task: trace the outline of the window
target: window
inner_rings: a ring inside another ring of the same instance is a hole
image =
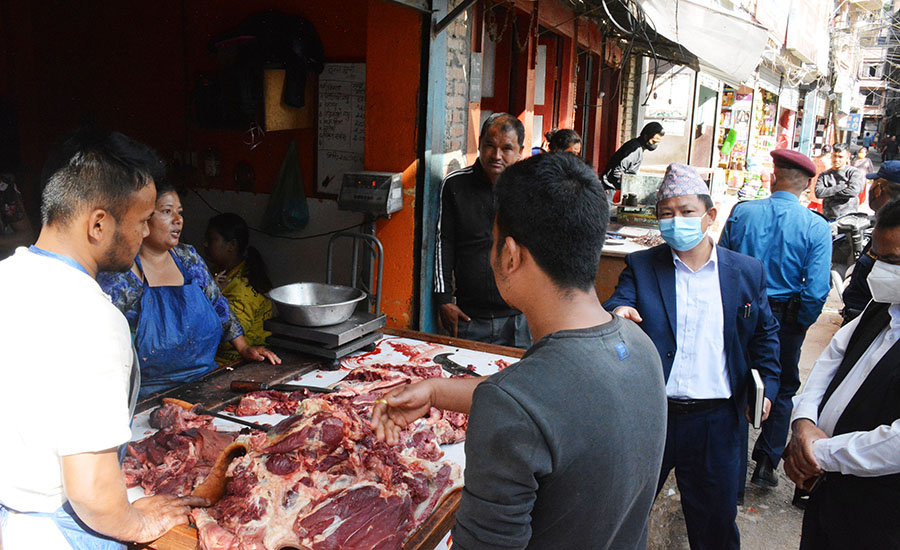
[[[881,79],[883,72],[883,62],[865,62],[860,64],[859,78],[864,79]]]

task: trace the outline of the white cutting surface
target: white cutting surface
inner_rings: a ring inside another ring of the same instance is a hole
[[[432,357],[442,353],[452,353],[450,359],[483,375],[489,375],[499,371],[503,361],[509,364],[517,362],[516,358],[406,338],[384,336],[378,343],[374,352],[358,352],[342,360],[342,369],[335,371],[313,370],[298,378],[287,382],[317,386],[332,386],[344,378],[350,370],[359,367],[379,364],[388,365],[414,364],[419,365],[433,365]],[[135,415],[132,426],[132,441],[139,440],[155,432],[148,424],[150,410]],[[465,467],[464,442],[450,445],[443,445],[444,457]],[[286,417],[279,415],[260,415],[256,416],[241,417],[241,419],[263,424],[276,424]],[[212,421],[218,430],[227,431],[236,431],[243,426],[216,418]],[[129,499],[133,501],[144,496],[144,491],[140,486],[128,490]],[[449,532],[435,549],[442,550],[449,549]]]

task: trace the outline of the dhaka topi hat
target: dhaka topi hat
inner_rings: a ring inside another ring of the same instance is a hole
[[[690,166],[678,163],[673,163],[668,166],[662,183],[657,193],[657,202],[670,198],[687,195],[709,195],[709,189],[706,183],[695,169]]]

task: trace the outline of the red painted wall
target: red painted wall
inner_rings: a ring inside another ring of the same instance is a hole
[[[415,11],[380,0],[343,0],[339,2],[315,2],[220,0],[160,0],[149,3],[103,3],[102,9],[91,3],[8,1],[0,9],[0,67],[3,71],[0,95],[17,103],[26,179],[23,183],[28,210],[38,210],[38,178],[50,147],[89,114],[101,125],[116,129],[153,146],[171,162],[176,151],[197,151],[200,163],[205,149],[215,147],[221,155],[221,176],[198,182],[209,187],[233,189],[233,167],[240,160],[252,164],[256,179],[255,192],[270,192],[291,139],[297,141],[302,172],[308,194],[315,190],[315,129],[268,132],[258,147],[250,151],[243,130],[207,131],[196,126],[188,99],[196,73],[218,70],[218,59],[207,51],[208,39],[239,24],[248,15],[271,8],[305,17],[314,25],[324,45],[327,62],[367,62],[367,168],[404,172],[405,208],[388,221],[378,223],[378,236],[383,240],[388,261],[385,271],[383,304],[391,325],[409,327],[412,315],[416,161],[416,123],[419,79],[421,16]]]
[[[216,56],[207,51],[207,44],[210,38],[236,26],[249,15],[269,9],[274,9],[303,17],[313,24],[322,41],[328,62],[366,62],[366,43],[368,4],[366,0],[349,0],[336,4],[325,2],[298,2],[274,1],[249,3],[242,0],[187,2],[186,17],[188,33],[187,64],[190,77],[200,72],[216,72],[219,66]],[[216,188],[233,189],[233,169],[236,162],[244,161],[253,166],[256,179],[255,192],[264,193],[271,192],[291,140],[297,143],[301,170],[308,195],[315,192],[316,136],[315,128],[268,132],[259,146],[253,149],[243,143],[246,136],[241,130],[209,131],[199,129],[193,121],[189,121],[187,148],[203,154],[208,148],[215,148],[221,153],[222,168],[220,177],[202,181],[201,185]]]
[[[216,147],[221,155],[221,176],[201,185],[233,189],[233,166],[242,159],[254,167],[257,183],[256,192],[270,192],[291,139],[298,141],[301,169],[309,192],[314,191],[315,129],[274,132],[267,133],[261,145],[251,151],[245,144],[243,131],[207,131],[196,127],[188,100],[197,73],[218,71],[218,59],[207,50],[208,39],[239,24],[246,16],[269,8],[299,15],[312,22],[322,40],[328,61],[365,61],[368,0],[347,0],[341,3],[272,1],[249,3],[240,0],[198,1],[161,0],[153,3],[104,3],[103,10],[89,3],[33,3],[22,0],[7,4],[0,25],[6,55],[2,66],[9,68],[0,91],[18,104],[28,186],[34,187],[48,149],[86,116],[156,147],[171,162],[175,151],[197,151],[199,158],[208,147]]]

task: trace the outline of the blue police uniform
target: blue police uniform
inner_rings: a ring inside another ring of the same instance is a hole
[[[786,191],[776,191],[767,199],[740,203],[733,208],[719,242],[720,246],[760,259],[767,270],[767,292],[773,313],[779,321],[780,361],[781,365],[780,388],[767,420],[763,423],[762,432],[755,445],[753,455],[756,461],[765,452],[776,468],[786,443],[792,408],[792,398],[800,386],[798,363],[802,344],[808,329],[818,318],[829,292],[831,249],[832,242],[829,224],[823,217],[802,206],[797,196]]]

